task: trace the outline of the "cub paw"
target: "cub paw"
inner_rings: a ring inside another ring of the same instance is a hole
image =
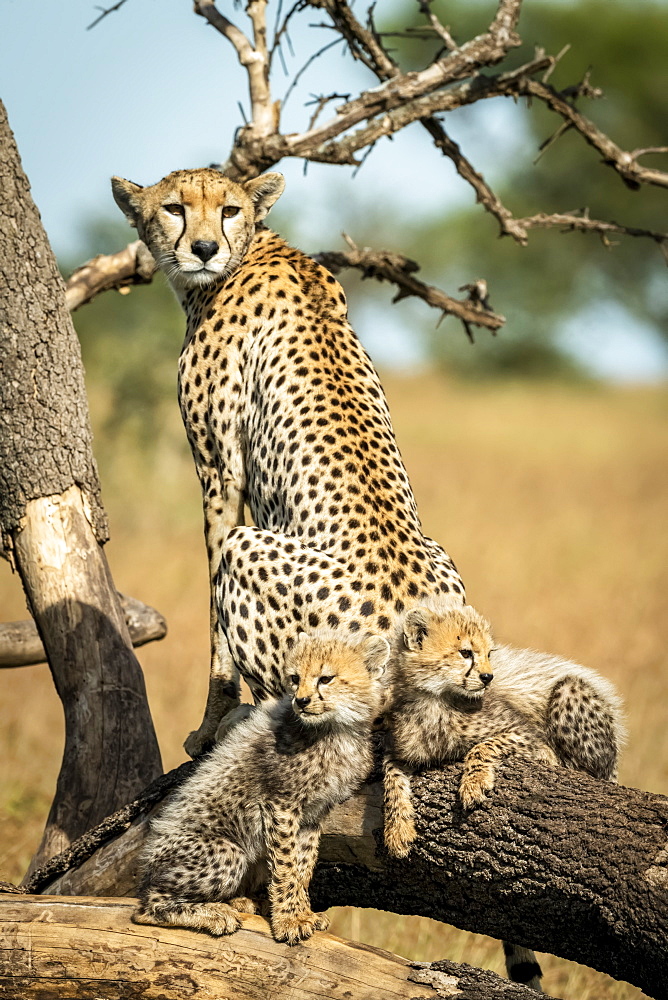
[[[234,897],[227,902],[229,906],[236,911],[248,914],[255,914],[259,912],[259,908],[257,903],[249,897]]]
[[[293,946],[311,937],[316,930],[325,930],[329,925],[329,920],[325,914],[318,914],[311,911],[306,911],[296,914],[283,914],[278,916],[274,915],[271,922],[273,935],[276,940]]]
[[[403,858],[408,855],[417,837],[415,826],[412,819],[405,819],[386,826],[384,832],[384,838],[386,849],[391,856],[398,858]]]
[[[461,780],[459,788],[459,796],[464,808],[469,809],[484,802],[486,798],[486,794],[494,788],[495,774],[493,768],[486,768],[481,770],[465,771]]]
[[[241,921],[236,910],[226,903],[209,903],[201,910],[201,922],[195,925],[199,929],[206,931],[213,936],[220,936],[232,934],[240,928]]]

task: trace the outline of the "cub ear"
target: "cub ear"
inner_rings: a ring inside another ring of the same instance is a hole
[[[297,640],[298,643],[303,643],[303,642],[308,640],[309,638],[308,634],[303,631],[299,631],[298,633]]]
[[[377,679],[381,677],[385,670],[390,654],[390,647],[388,642],[384,637],[369,636],[362,642],[362,649],[364,657],[365,666],[372,679]]]
[[[111,180],[112,190],[113,196],[118,206],[125,215],[131,226],[136,227],[138,218],[140,211],[141,200],[139,194],[143,190],[142,186],[114,175]]]
[[[410,610],[405,617],[403,627],[403,637],[406,648],[412,651],[418,650],[422,647],[424,639],[428,633],[429,629],[429,622],[432,616],[428,608],[424,607],[417,607]]]
[[[270,172],[248,181],[243,187],[253,202],[255,210],[255,221],[258,222],[264,219],[273,205],[284,191],[285,181],[283,175],[277,172]]]

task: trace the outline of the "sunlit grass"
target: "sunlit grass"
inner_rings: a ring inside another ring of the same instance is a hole
[[[668,393],[659,389],[627,390],[512,383],[456,383],[432,376],[385,380],[397,434],[427,532],[445,545],[464,576],[470,600],[493,621],[499,639],[564,654],[598,669],[617,683],[627,703],[630,736],[620,775],[622,783],[668,793],[668,752],[665,596],[668,572],[665,514],[668,504],[665,419]],[[183,760],[182,740],[198,724],[205,699],[208,646],[207,582],[198,487],[175,407],[165,415],[166,430],[147,460],[136,453],[122,454],[122,441],[100,443],[97,450],[113,537],[107,551],[118,588],[155,606],[168,618],[168,638],[139,650],[166,769]],[[0,748],[5,764],[0,781],[0,878],[18,880],[41,836],[60,761],[63,737],[62,713],[46,666],[3,671],[0,716]],[[421,960],[448,958],[503,971],[499,943],[424,919],[342,909],[335,911],[333,931]],[[547,993],[570,1000],[638,1000],[639,991],[548,955],[542,959]],[[26,616],[19,584],[6,566],[0,574],[3,619]],[[104,398],[92,393],[97,423],[103,418]]]

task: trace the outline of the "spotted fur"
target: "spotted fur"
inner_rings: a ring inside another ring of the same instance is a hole
[[[497,762],[511,755],[530,761],[578,769],[599,778],[615,780],[618,754],[624,739],[620,700],[611,684],[591,670],[554,656],[503,646],[494,648],[490,625],[472,608],[453,609],[450,605],[433,601],[408,611],[396,632],[389,674],[393,692],[389,714],[389,751],[384,762],[385,842],[389,853],[399,858],[408,855],[416,836],[409,776],[414,769],[440,763],[463,761],[459,792],[462,804],[467,810],[483,802],[494,786]],[[532,951],[507,942],[504,946],[509,977],[540,991],[540,968]]]
[[[185,741],[188,752],[195,756],[212,743],[222,716],[237,703],[239,668],[260,697],[285,691],[284,656],[301,628],[328,627],[390,634],[396,616],[421,597],[438,592],[464,602],[463,584],[448,554],[423,533],[378,376],[349,323],[344,291],[329,271],[258,224],[282,189],[282,177],[272,173],[240,186],[213,170],[177,171],[147,189],[115,177],[113,184],[116,199],[169,278],[186,312],[187,330],[179,364],[179,390],[182,412],[202,488],[212,590],[211,609],[212,658],[209,697],[202,726]],[[257,528],[241,528],[245,503]]]
[[[276,939],[294,945],[329,925],[326,916],[312,912],[307,891],[317,856],[321,821],[334,805],[347,799],[367,777],[373,763],[371,728],[380,703],[379,679],[389,656],[389,643],[381,637],[340,637],[323,631],[310,636],[301,633],[285,664],[293,692],[280,699],[269,699],[242,719],[200,764],[153,824],[146,848],[135,922],[188,927],[216,935],[232,933],[240,926],[239,912],[256,912],[255,898],[267,880],[272,931]]]

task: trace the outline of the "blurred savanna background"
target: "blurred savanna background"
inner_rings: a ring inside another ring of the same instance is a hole
[[[449,549],[465,579],[470,601],[493,621],[498,639],[563,654],[595,668],[616,682],[627,705],[629,737],[619,776],[622,783],[668,794],[668,693],[666,608],[668,465],[666,457],[668,302],[665,261],[654,243],[626,238],[613,247],[578,234],[532,232],[527,249],[496,239],[497,227],[414,127],[374,151],[354,180],[349,171],[286,164],[287,191],[268,221],[307,251],[339,248],[342,229],[360,244],[402,251],[420,261],[425,279],[452,293],[464,282],[486,277],[493,307],[508,320],[496,339],[481,330],[472,346],[453,318],[442,322],[420,301],[391,304],[392,290],[344,275],[353,322],[381,372],[399,440],[426,531]],[[110,292],[75,314],[86,370],[97,457],[112,536],[107,552],[118,589],[157,607],[168,620],[168,638],[138,650],[166,770],[184,760],[183,739],[199,723],[207,687],[207,577],[198,486],[175,401],[175,372],[184,323],[174,298],[161,280],[123,296]],[[77,0],[67,12],[73,81],[81,96],[100,85],[91,67],[100,63],[109,75],[120,51],[156,31],[162,44],[211,55],[214,78],[206,110],[160,105],[159,87],[146,87],[140,122],[123,93],[99,115],[84,115],[90,142],[67,130],[46,156],[35,103],[1,70],[8,108],[35,197],[65,272],[96,253],[118,249],[131,237],[107,195],[108,174],[121,173],[148,184],[175,167],[201,165],[228,153],[218,125],[235,119],[237,96],[218,107],[215,88],[241,86],[221,42],[177,4],[128,6],[84,36],[92,5]],[[588,68],[606,98],[581,106],[624,149],[666,145],[668,5],[664,2],[526,0],[520,30],[526,44],[508,63],[517,66],[540,44],[554,53],[571,44],[550,82],[560,87],[579,81]],[[545,112],[495,100],[448,116],[448,130],[517,216],[589,207],[592,216],[665,231],[667,202],[661,189],[629,190],[578,138],[566,133],[537,159],[539,146],[557,127]],[[19,881],[39,840],[53,792],[63,744],[62,711],[46,665],[3,671],[0,707],[0,878]],[[344,909],[335,911],[333,931],[422,961],[447,957],[503,972],[500,944],[420,918]],[[544,956],[545,992],[572,1000],[632,1000],[641,992],[571,963]],[[458,39],[469,37],[490,22],[495,3],[458,1],[433,5]],[[317,67],[292,100],[296,116],[323,71],[339,90],[371,85],[360,70],[338,58]],[[0,607],[3,621],[27,616],[18,580],[4,564],[0,569]],[[29,25],[40,74],[49,71],[51,15],[45,3],[42,26]],[[417,20],[412,3],[393,0],[375,14],[387,31]],[[418,44],[397,38],[405,59],[420,63]],[[309,55],[308,26],[295,30],[295,48]],[[17,4],[8,13],[13,32],[27,31]],[[52,111],[65,126],[68,95]]]

